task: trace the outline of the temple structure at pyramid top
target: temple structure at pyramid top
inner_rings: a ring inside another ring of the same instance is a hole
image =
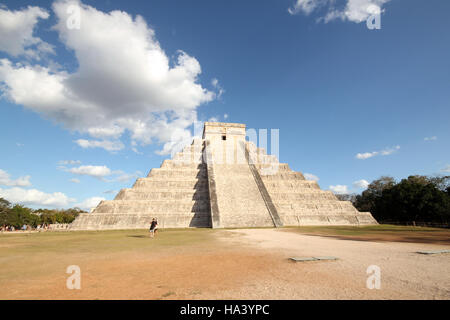
[[[322,191],[316,181],[306,180],[300,172],[292,171],[286,163],[279,163],[276,156],[267,154],[265,149],[259,148],[252,142],[246,140],[247,133],[245,124],[210,122],[205,122],[202,138],[193,139],[192,144],[187,146],[170,160],[164,160],[160,168],[151,169],[147,177],[137,179],[132,188],[121,190],[113,200],[103,201],[90,213],[81,214],[71,225],[71,230],[132,229],[148,228],[152,219],[157,217],[160,228],[206,227],[211,228],[256,227],[272,227],[314,225],[355,225],[378,224],[369,212],[359,212],[349,201],[339,201],[331,191]]]

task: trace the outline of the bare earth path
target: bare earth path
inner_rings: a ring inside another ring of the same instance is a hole
[[[250,229],[228,230],[195,229],[191,230],[162,230],[157,239],[149,239],[147,232],[142,230],[56,233],[20,235],[0,235],[0,288],[0,299],[450,299],[450,254],[430,255],[421,255],[414,252],[421,250],[449,249],[448,234],[435,243],[390,242],[360,241],[301,234],[299,229]],[[79,265],[82,273],[82,290],[68,290],[66,286],[66,268],[70,265]],[[366,270],[371,264],[381,267],[381,290],[366,289]],[[291,262],[288,257],[331,256],[339,257],[338,261]]]
[[[414,252],[421,250],[428,250],[449,249],[448,245],[412,243],[356,241],[298,234],[285,229],[281,230],[267,229],[249,229],[228,231],[233,234],[232,241],[235,245],[243,245],[278,254],[282,260],[291,257],[334,256],[340,259],[336,261],[288,262],[282,265],[273,275],[242,288],[226,297],[242,298],[313,299],[450,299],[450,254],[428,255],[422,255]],[[366,289],[367,269],[369,265],[378,265],[381,269],[381,290]]]

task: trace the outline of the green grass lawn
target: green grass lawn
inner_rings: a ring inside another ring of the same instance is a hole
[[[147,254],[163,252],[173,252],[194,246],[200,250],[215,241],[212,229],[161,229],[153,240],[149,238],[149,232],[145,230],[95,231],[26,233],[16,234],[0,234],[0,265],[2,266],[0,274],[0,282],[13,278],[36,276],[42,275],[53,270],[64,268],[73,261],[77,261],[92,258],[104,258],[123,253],[130,254]]]
[[[159,230],[157,236],[153,239],[149,238],[149,232],[145,230],[84,231],[66,232],[51,232],[31,233],[9,234],[0,234],[0,255],[3,257],[10,253],[19,254],[35,253],[40,251],[51,252],[59,252],[62,248],[65,253],[84,251],[90,251],[94,253],[127,251],[134,249],[154,249],[200,243],[206,240],[212,240],[211,235],[213,229],[168,229],[164,230]]]

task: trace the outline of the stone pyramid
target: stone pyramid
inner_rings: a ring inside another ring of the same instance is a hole
[[[71,225],[71,230],[134,229],[148,228],[153,217],[157,217],[160,228],[180,228],[195,227],[218,228],[251,227],[271,227],[313,225],[358,225],[378,224],[369,212],[359,212],[349,201],[339,201],[332,192],[321,190],[315,181],[306,180],[301,173],[292,171],[287,164],[279,163],[275,156],[266,154],[265,150],[246,140],[246,129],[244,124],[209,122],[205,122],[202,139],[194,139],[191,145],[187,146],[170,160],[164,160],[160,168],[151,170],[147,177],[137,179],[132,188],[120,190],[114,200],[103,201],[90,213],[81,214]]]

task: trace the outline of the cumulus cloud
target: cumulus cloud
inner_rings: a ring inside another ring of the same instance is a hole
[[[361,179],[362,180],[355,181],[354,180],[353,185],[355,188],[362,189],[367,189],[368,185],[369,187],[369,182],[367,180]]]
[[[102,148],[108,151],[112,152],[121,150],[124,148],[124,144],[120,141],[113,141],[103,140],[101,141],[97,140],[93,140],[79,139],[75,141],[79,146],[85,149],[88,148]]]
[[[424,141],[433,141],[437,140],[437,137],[435,136],[431,136],[433,137],[426,137],[425,136]]]
[[[0,80],[4,96],[14,103],[29,109],[70,129],[100,140],[85,140],[79,143],[87,147],[105,147],[111,151],[116,151],[122,145],[113,142],[121,137],[127,130],[130,134],[131,140],[143,145],[156,142],[164,144],[160,154],[169,154],[172,148],[191,138],[189,128],[197,118],[197,107],[216,98],[217,94],[202,87],[197,81],[201,71],[200,63],[193,57],[182,51],[178,51],[174,60],[169,59],[156,38],[155,33],[141,16],[134,17],[123,11],[102,12],[91,6],[79,3],[82,20],[79,31],[69,30],[66,25],[68,5],[78,1],[61,0],[53,3],[53,10],[58,21],[54,28],[65,47],[74,53],[78,69],[73,72],[65,70],[54,70],[46,65],[13,63],[7,59],[0,59]]]
[[[348,194],[349,192],[348,187],[345,185],[330,185],[329,188],[333,193],[338,194]]]
[[[23,56],[39,60],[41,55],[50,53],[54,53],[52,46],[39,38],[32,36],[39,19],[48,19],[49,13],[40,7],[29,6],[21,10],[13,11],[0,7],[0,51],[3,51],[14,57]]]
[[[23,176],[16,179],[11,179],[10,174],[4,170],[0,169],[0,185],[8,186],[17,187],[31,186],[30,178],[32,178],[29,176]]]
[[[78,175],[83,175],[90,176],[96,178],[101,179],[112,174],[111,170],[106,166],[97,166],[87,165],[85,166],[81,166],[68,169],[65,170],[69,172]]]
[[[301,13],[308,15],[315,11],[317,11],[322,8],[325,8],[325,14],[317,20],[327,23],[333,20],[339,19],[343,21],[349,21],[359,23],[367,20],[368,17],[374,14],[378,14],[383,12],[382,6],[391,0],[345,0],[338,3],[334,0],[296,0],[292,7],[288,8],[288,12],[293,15]]]
[[[309,173],[305,173],[303,174],[305,178],[306,179],[308,180],[319,181],[319,177],[316,176],[316,175]]]
[[[142,172],[138,171],[131,173],[127,173],[121,170],[112,170],[105,165],[101,166],[91,165],[85,165],[81,166],[69,168],[62,166],[59,167],[59,169],[76,175],[89,176],[101,180],[105,182],[117,182],[126,183],[132,179],[136,179],[141,176],[142,176]],[[77,183],[81,182],[75,178],[70,180],[72,182]]]
[[[322,6],[328,2],[327,0],[296,0],[296,1],[293,5],[293,6],[288,8],[288,12],[292,15],[294,15],[300,13],[300,12],[305,14],[308,15],[316,9]]]
[[[440,170],[443,172],[450,173],[450,165],[446,165],[443,169]]]
[[[2,197],[13,203],[19,203],[25,205],[45,206],[52,207],[67,207],[76,200],[68,197],[64,193],[58,192],[51,193],[47,193],[34,189],[25,189],[17,187],[7,189],[0,189],[0,197]]]
[[[79,182],[80,184],[80,180],[76,178],[72,178],[71,180],[70,178],[70,182],[78,184]]]
[[[363,160],[374,157],[379,155],[384,156],[390,155],[400,149],[400,146],[394,146],[396,147],[389,148],[383,149],[385,150],[370,152],[362,153],[358,153],[355,157],[358,159]]]
[[[105,200],[105,198],[99,197],[90,197],[92,198],[85,199],[85,200],[81,202],[76,204],[75,206],[85,210],[90,210],[96,207],[101,201]]]

